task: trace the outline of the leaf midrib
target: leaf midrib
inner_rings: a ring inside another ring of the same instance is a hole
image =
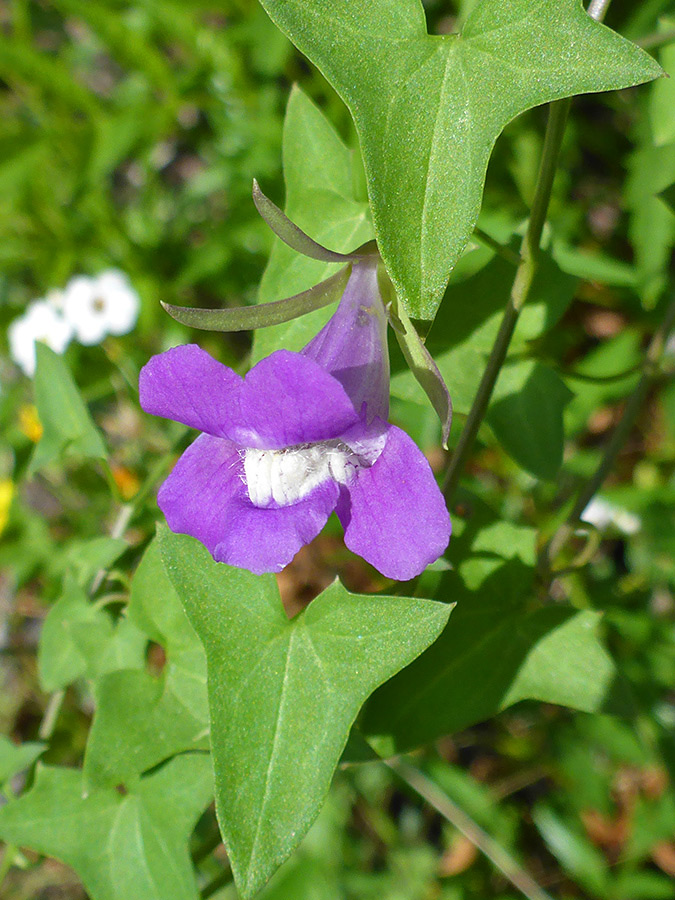
[[[279,695],[274,735],[265,776],[265,785],[250,854],[246,878],[248,885],[252,882],[258,851],[258,847],[267,805],[269,799],[272,771],[275,765],[275,758],[277,754],[282,720],[285,709],[291,653],[295,633],[295,629],[289,629],[289,636],[287,645],[284,672]]]

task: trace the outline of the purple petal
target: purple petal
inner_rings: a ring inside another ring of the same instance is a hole
[[[371,466],[376,462],[385,447],[390,426],[388,422],[379,418],[374,418],[369,424],[363,419],[346,431],[340,437],[341,442],[345,444],[364,461]]]
[[[341,384],[316,362],[299,354],[280,349],[259,362],[246,376],[240,395],[241,425],[231,433],[241,446],[265,449],[278,449],[295,445],[333,439],[359,421],[359,416]]]
[[[215,436],[224,436],[228,434],[230,424],[238,420],[238,393],[241,389],[242,379],[230,369],[217,361],[195,344],[177,346],[151,358],[141,371],[139,381],[140,404],[146,412],[176,421]]]
[[[339,494],[339,487],[333,480],[324,483],[302,501],[292,506],[259,508],[252,505],[248,499],[238,502],[229,508],[225,533],[214,554],[215,560],[247,569],[255,574],[281,571],[293,558],[300,548],[315,538],[323,528],[336,505]]]
[[[201,541],[212,554],[225,535],[231,515],[232,504],[246,497],[246,489],[243,480],[243,464],[237,447],[228,440],[201,434],[184,452],[158,493],[158,503],[172,531],[191,535]]]
[[[451,528],[449,514],[428,462],[411,438],[396,426],[389,426],[386,445],[374,465],[360,471],[355,481],[344,489],[337,511],[345,531],[345,543],[353,551],[361,556],[387,577],[401,581],[408,580],[419,574],[442,554],[448,544]]]
[[[366,414],[368,421],[374,417],[387,418],[389,405],[389,360],[387,342],[387,319],[377,282],[377,262],[371,258],[355,263],[343,296],[335,313],[326,325],[302,350],[303,355],[316,361],[342,384],[358,411],[366,404]]]
[[[302,501],[292,506],[259,508],[250,503],[243,477],[243,463],[238,448],[230,441],[202,434],[182,455],[158,494],[158,502],[172,531],[192,535],[206,546],[217,561],[248,569],[256,574],[279,571],[290,562],[299,549],[314,538],[322,529],[336,505],[339,493],[339,486],[333,481],[324,483]]]

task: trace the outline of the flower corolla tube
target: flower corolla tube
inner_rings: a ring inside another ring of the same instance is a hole
[[[315,538],[335,510],[344,528],[346,545],[390,579],[409,580],[444,553],[451,531],[448,512],[427,460],[406,432],[387,422],[389,402],[389,364],[386,338],[387,318],[378,288],[376,259],[367,256],[355,264],[337,310],[327,324],[299,353],[279,349],[259,362],[243,378],[193,344],[176,347],[152,358],[140,372],[140,401],[146,412],[184,423],[203,432],[183,454],[159,491],[158,502],[172,531],[193,535],[208,548],[215,559],[259,574],[280,571],[303,545]]]

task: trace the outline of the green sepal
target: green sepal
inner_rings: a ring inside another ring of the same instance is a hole
[[[182,307],[162,302],[162,306],[169,315],[180,323],[196,329],[223,332],[231,332],[251,330],[287,322],[328,305],[339,300],[346,286],[351,270],[350,264],[325,280],[307,290],[288,298],[260,305],[217,310]]]
[[[450,394],[438,367],[411,321],[403,304],[398,303],[395,290],[383,267],[378,268],[378,281],[383,300],[388,311],[390,323],[405,359],[413,375],[428,397],[441,422],[442,428],[442,446],[447,450],[453,410]]]
[[[258,182],[254,178],[252,195],[255,206],[261,216],[277,237],[293,250],[309,258],[328,263],[346,263],[355,261],[372,251],[372,242],[357,251],[346,254],[330,250],[314,240],[294,223],[291,219],[264,194],[260,188]]]

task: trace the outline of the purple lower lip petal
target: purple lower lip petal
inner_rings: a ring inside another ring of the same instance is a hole
[[[232,508],[221,542],[217,546],[213,555],[216,560],[247,569],[256,574],[281,571],[302,547],[316,537],[324,527],[335,507],[338,499],[339,489],[335,482],[327,481],[298,503],[288,506],[259,508],[244,499]]]
[[[386,446],[372,467],[363,469],[356,480],[344,490],[338,510],[345,532],[345,541],[348,547],[368,561],[385,576],[402,582],[415,577],[442,554],[448,544],[451,530],[450,517],[428,462],[417,446],[407,434],[395,426],[388,426]]]

